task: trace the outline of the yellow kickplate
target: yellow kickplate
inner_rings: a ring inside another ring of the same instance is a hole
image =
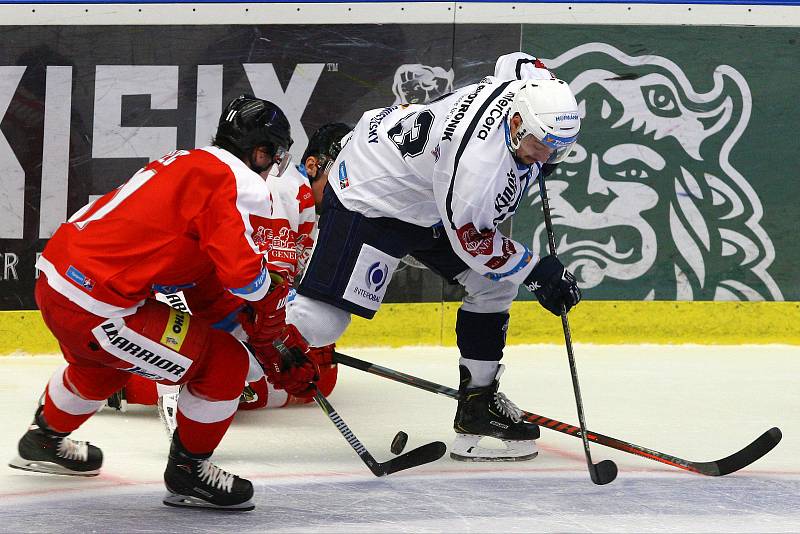
[[[637,301],[583,301],[569,315],[573,341],[577,343],[618,344],[646,343],[667,344],[695,343],[700,344],[785,344],[800,345],[800,302],[709,302]],[[384,304],[373,321],[355,317],[339,343],[340,347],[427,345],[455,346],[454,324],[459,303],[406,303],[402,304]],[[44,324],[38,311],[0,311],[0,355],[19,353],[34,354],[59,352],[57,343]],[[508,344],[564,343],[560,319],[543,310],[535,301],[522,301],[513,303],[507,339]]]

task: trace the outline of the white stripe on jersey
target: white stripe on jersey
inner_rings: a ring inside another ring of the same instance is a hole
[[[51,288],[82,308],[99,317],[112,318],[120,318],[134,314],[140,306],[144,304],[144,300],[129,308],[121,308],[98,300],[76,287],[56,270],[55,266],[42,255],[38,259],[35,266],[46,275],[46,281]]]
[[[226,150],[213,146],[208,146],[201,149],[212,154],[229,167],[234,175],[236,181],[237,195],[236,205],[241,216],[245,229],[245,236],[247,241],[256,253],[262,253],[252,239],[253,230],[249,216],[253,215],[264,218],[270,218],[272,209],[269,200],[269,192],[265,180],[251,169],[241,160]]]

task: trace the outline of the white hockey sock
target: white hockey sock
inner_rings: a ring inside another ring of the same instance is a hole
[[[458,364],[465,366],[469,370],[472,378],[467,387],[480,387],[489,385],[494,380],[498,370],[499,362],[495,361],[489,361],[469,359],[461,357]]]

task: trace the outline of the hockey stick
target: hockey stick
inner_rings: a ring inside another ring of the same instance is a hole
[[[612,460],[604,460],[596,464],[592,462],[587,435],[584,411],[578,379],[576,366],[571,339],[571,334],[566,309],[562,304],[561,313],[561,319],[574,393],[579,424],[579,432],[582,439],[587,464],[591,479],[595,484],[602,485],[612,482],[617,476],[617,466]],[[557,255],[554,235],[550,213],[549,202],[546,189],[544,173],[540,172],[538,177],[543,211],[550,252],[553,257]]]
[[[698,462],[687,460],[671,455],[587,430],[585,434],[589,441],[621,451],[646,458],[691,472],[708,476],[723,476],[737,471],[748,466],[768,453],[781,441],[782,435],[778,427],[773,427],[742,449],[723,459],[707,462]],[[455,399],[459,398],[458,390],[340,353],[335,351],[333,359],[334,362],[420,389]],[[580,429],[570,424],[522,410],[522,416],[524,420],[564,434],[579,437]]]
[[[426,444],[389,460],[385,462],[378,462],[354,434],[338,414],[331,404],[314,384],[315,392],[314,399],[319,406],[326,414],[349,444],[376,477],[380,477],[435,461],[442,457],[446,451],[446,446],[443,442],[437,441]],[[280,340],[276,340],[272,343],[285,360],[292,358],[290,351]]]
[[[442,457],[446,451],[446,446],[443,442],[437,441],[429,443],[384,462],[378,462],[369,452],[353,433],[323,394],[317,389],[314,399],[350,445],[375,476],[380,477],[435,461]]]

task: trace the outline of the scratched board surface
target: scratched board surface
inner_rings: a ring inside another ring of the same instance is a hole
[[[0,220],[0,309],[32,309],[35,258],[59,224],[96,196],[115,189],[147,162],[173,150],[209,145],[224,102],[246,91],[275,102],[286,112],[292,126],[294,160],[299,161],[311,133],[323,123],[338,121],[354,123],[364,111],[401,102],[423,102],[492,73],[496,56],[519,49],[519,26],[449,25],[335,25],[102,27],[98,26],[8,26],[0,38],[0,205],[4,214]],[[402,300],[441,300],[443,285],[429,273],[415,273],[427,282],[411,281],[412,292],[399,291]],[[454,41],[464,52],[454,53]]]

